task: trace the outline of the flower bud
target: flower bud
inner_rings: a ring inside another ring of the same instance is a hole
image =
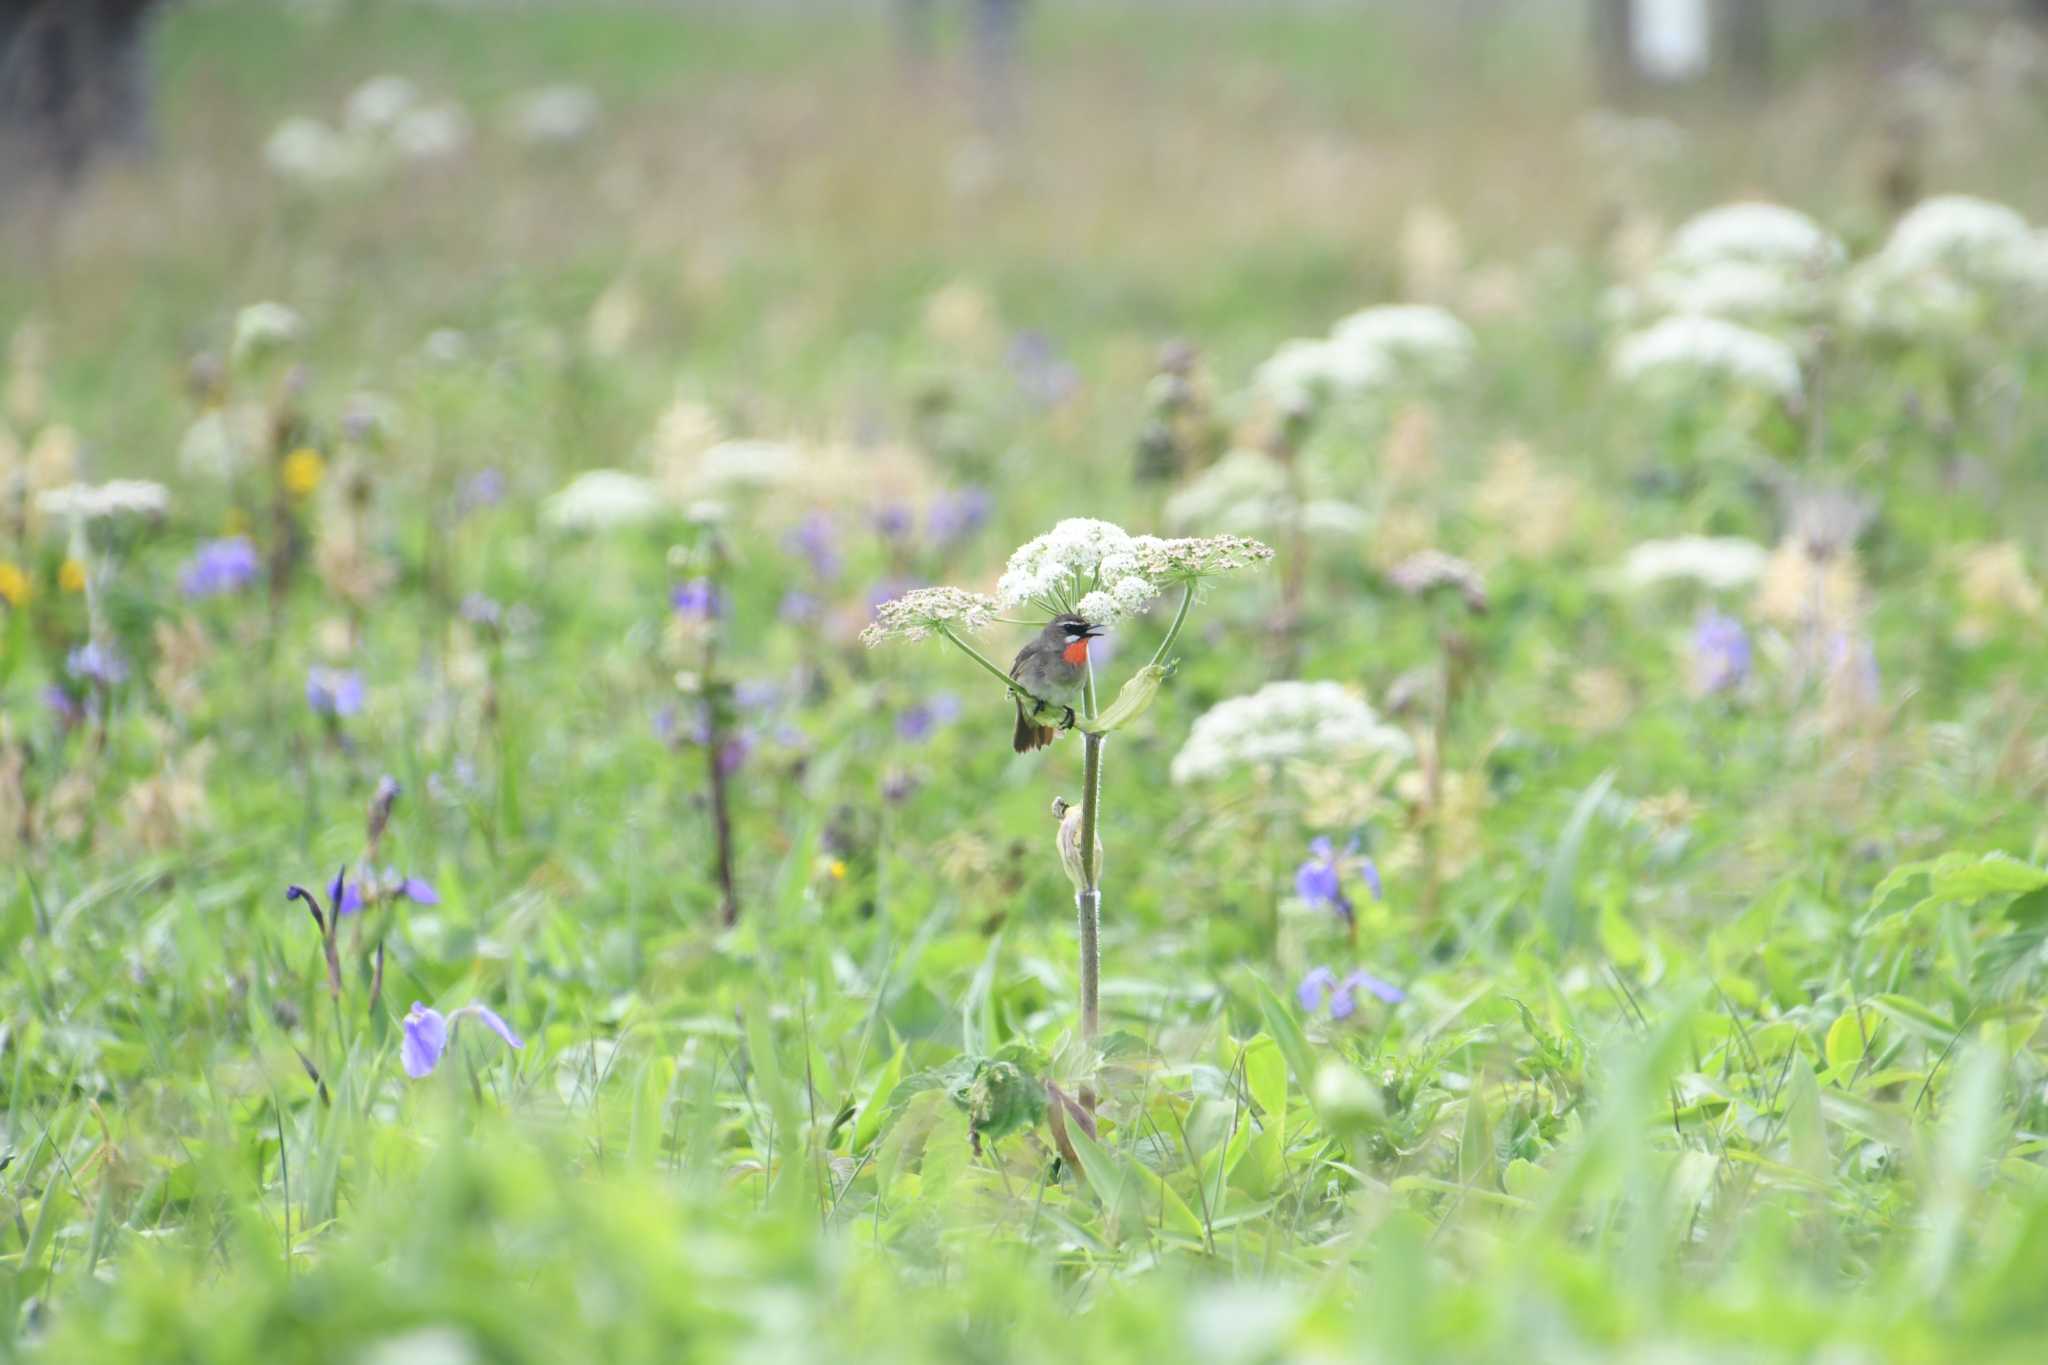
[[[1147,710],[1155,698],[1168,672],[1167,666],[1152,664],[1141,669],[1123,686],[1114,702],[1093,721],[1083,723],[1083,728],[1092,733],[1107,734],[1128,725]]]
[[[1061,800],[1055,804],[1059,814],[1060,824],[1056,839],[1056,847],[1062,867],[1079,895],[1089,889],[1081,854],[1082,808],[1078,806],[1068,806]],[[1103,859],[1102,845],[1098,835],[1094,852],[1095,870],[1098,880],[1101,874]]]

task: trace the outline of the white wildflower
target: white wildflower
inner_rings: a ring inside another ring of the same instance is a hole
[[[408,110],[390,129],[391,146],[405,159],[418,162],[441,160],[459,154],[467,145],[470,135],[469,121],[458,105],[444,104]]]
[[[1749,321],[1772,320],[1810,313],[1818,299],[1813,283],[1779,266],[1744,260],[1722,260],[1691,271],[1662,271],[1644,285],[1645,302],[1664,313],[1697,315]]]
[[[1294,491],[1286,467],[1272,457],[1254,449],[1238,449],[1224,456],[1190,484],[1168,499],[1162,513],[1166,522],[1174,527],[1219,526],[1242,532],[1275,532],[1289,528],[1298,515],[1302,528],[1313,534],[1352,536],[1364,531],[1368,521],[1364,511],[1342,500],[1311,497],[1301,501]]]
[[[348,127],[368,132],[389,130],[418,103],[418,91],[411,81],[397,75],[381,75],[366,81],[349,96],[344,109],[344,121]]]
[[[267,418],[262,407],[254,403],[234,407],[209,409],[194,420],[180,440],[177,458],[180,471],[193,478],[227,479],[246,468],[264,441]]]
[[[563,530],[595,531],[646,524],[663,515],[668,509],[656,486],[650,480],[616,469],[598,469],[581,474],[545,502],[542,518],[550,525]]]
[[[359,178],[373,167],[368,147],[358,139],[345,136],[316,119],[301,116],[291,118],[278,125],[264,144],[262,158],[272,172],[284,178],[314,185],[327,184]]]
[[[1133,568],[1147,579],[1159,582],[1191,582],[1257,565],[1273,557],[1273,549],[1244,535],[1222,535],[1165,539],[1152,536],[1134,537]]]
[[[1900,272],[1940,268],[1952,270],[1964,277],[1994,283],[2024,272],[2039,246],[2025,218],[2012,208],[1990,201],[1959,194],[1926,199],[1899,220],[1880,255]]]
[[[930,587],[911,590],[876,607],[876,620],[862,631],[861,639],[869,648],[888,640],[916,641],[947,631],[977,632],[990,624],[1000,606],[994,598],[954,587]]]
[[[1058,610],[1066,609],[1097,588],[1114,593],[1117,579],[1134,576],[1134,540],[1125,530],[1109,522],[1086,518],[1072,518],[1059,522],[1052,530],[1026,543],[1012,554],[998,583],[997,596],[1005,607],[1030,603]]]
[[[722,440],[704,450],[691,473],[691,482],[699,489],[721,491],[779,486],[795,480],[800,472],[801,462],[796,448],[786,443],[757,439]]]
[[[265,301],[245,306],[236,316],[230,353],[232,363],[238,366],[261,359],[297,341],[304,332],[303,319],[297,311],[281,303]]]
[[[88,521],[129,515],[159,517],[168,510],[168,490],[161,484],[152,481],[121,479],[99,484],[74,483],[46,490],[37,497],[37,508],[43,515]]]
[[[1829,267],[1838,265],[1846,258],[1842,243],[1807,215],[1783,206],[1758,201],[1727,204],[1695,216],[1676,231],[1665,257],[1667,265],[1695,267],[1734,261],[1790,267]]]
[[[1753,541],[1738,537],[1681,536],[1677,538],[1641,542],[1630,551],[1620,570],[1620,580],[1630,588],[1644,588],[1672,580],[1692,581],[1714,589],[1733,589],[1759,580],[1770,557],[1768,549]]]
[[[1986,300],[1948,271],[1940,268],[1907,268],[1881,253],[1855,266],[1845,279],[1840,298],[1841,319],[1852,329],[1861,333],[1909,338],[1934,335],[1958,335],[1972,329],[1985,310]]]
[[[1253,388],[1280,408],[1291,410],[1312,409],[1319,401],[1379,385],[1389,377],[1384,358],[1361,350],[1348,350],[1321,339],[1294,339],[1283,343],[1253,374]]]
[[[1291,760],[1344,761],[1374,755],[1405,757],[1412,752],[1411,742],[1400,730],[1382,722],[1362,697],[1340,683],[1287,681],[1268,684],[1257,692],[1221,702],[1198,719],[1169,769],[1174,783],[1185,783],[1216,778],[1240,767],[1281,763]]]
[[[1439,373],[1454,372],[1468,364],[1475,345],[1470,328],[1447,310],[1431,305],[1391,305],[1366,308],[1341,319],[1332,329],[1330,344],[1368,372],[1388,372],[1404,365]]]
[[[515,107],[512,117],[513,132],[528,142],[563,144],[578,141],[593,131],[599,121],[600,107],[596,95],[586,87],[572,84],[557,84],[531,91]]]
[[[1791,348],[1773,337],[1719,318],[1677,315],[1622,339],[1613,359],[1614,375],[1625,381],[1639,381],[1659,372],[1688,370],[1718,374],[1796,402],[1803,390],[1799,361]]]

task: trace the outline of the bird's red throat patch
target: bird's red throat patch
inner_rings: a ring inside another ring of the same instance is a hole
[[[1063,657],[1066,662],[1072,665],[1080,665],[1087,661],[1089,640],[1083,637],[1066,646],[1063,652]]]

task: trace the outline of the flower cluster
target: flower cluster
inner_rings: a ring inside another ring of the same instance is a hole
[[[1389,1004],[1398,1004],[1406,999],[1405,991],[1362,969],[1355,970],[1340,981],[1333,970],[1325,966],[1318,966],[1308,971],[1297,988],[1297,999],[1302,1009],[1310,1014],[1320,1012],[1326,1004],[1331,1018],[1342,1022],[1356,1013],[1358,992],[1364,991]]]
[[[1630,551],[1620,570],[1619,578],[1626,587],[1643,589],[1674,580],[1692,581],[1717,591],[1737,588],[1756,581],[1762,575],[1771,555],[1761,544],[1739,537],[1682,536],[1676,538],[1641,542]]]
[[[1337,682],[1286,681],[1268,684],[1257,692],[1221,702],[1198,719],[1170,768],[1176,784],[1212,779],[1240,767],[1278,763],[1303,758],[1336,761],[1376,754],[1405,757],[1413,751],[1410,740],[1399,730],[1383,723],[1361,696]]]
[[[1789,346],[1769,335],[1720,318],[1684,315],[1669,317],[1620,340],[1611,365],[1617,378],[1632,384],[1667,375],[1715,375],[1796,402],[1802,396],[1804,387],[1799,359]]]
[[[985,594],[944,586],[913,589],[877,605],[875,621],[863,630],[861,639],[869,648],[889,640],[917,641],[938,633],[959,631],[976,632],[990,624],[1001,604]]]
[[[1131,558],[1137,574],[1154,583],[1190,583],[1252,567],[1271,559],[1275,553],[1270,547],[1250,537],[1228,534],[1199,537],[1162,538],[1151,536],[1134,537]]]
[[[1851,271],[1842,296],[1842,315],[1849,326],[1868,333],[1913,336],[1959,332],[1970,327],[2003,298],[2017,291],[2048,291],[2048,232],[2033,230],[2022,215],[2007,206],[1967,196],[1953,195],[1927,199],[1901,218],[1882,249]]]
[[[1406,557],[1388,571],[1388,579],[1397,589],[1410,596],[1422,598],[1442,589],[1454,590],[1471,613],[1482,614],[1488,610],[1488,599],[1482,575],[1469,562],[1438,550],[1426,549]]]
[[[254,544],[246,536],[235,536],[204,543],[180,570],[178,580],[180,590],[186,597],[194,599],[221,596],[238,591],[254,582],[261,572],[261,566]]]
[[[1032,606],[1053,614],[1072,612],[1100,625],[1141,610],[1162,589],[1137,572],[1137,541],[1120,527],[1106,521],[1075,517],[1059,522],[1052,530],[1024,544],[1012,554],[997,586],[997,597],[1003,607]]]
[[[658,488],[647,479],[616,469],[597,469],[580,475],[546,501],[542,518],[555,528],[573,531],[600,531],[646,524],[662,516],[668,508]]]
[[[410,80],[387,74],[364,82],[347,99],[340,128],[308,115],[293,116],[279,125],[263,146],[264,163],[278,176],[310,185],[342,183],[370,176],[394,159],[423,162],[442,159],[460,152],[469,143],[470,121],[460,106],[450,102],[427,104]]]
[[[1765,202],[1737,202],[1710,209],[1685,222],[1674,235],[1664,258],[1669,266],[1702,267],[1734,261],[1791,268],[1807,268],[1839,265],[1846,256],[1842,243],[1807,215],[1788,207]]]
[[[37,498],[37,508],[43,515],[89,521],[125,516],[160,517],[168,510],[168,491],[162,484],[144,480],[118,479],[101,484],[74,483],[45,490]]]
[[[260,360],[297,342],[305,330],[301,314],[287,305],[272,301],[263,301],[243,307],[236,316],[230,350],[231,363],[239,368]]]
[[[1355,505],[1335,499],[1296,496],[1286,466],[1259,450],[1239,449],[1226,455],[1166,501],[1163,519],[1172,526],[1221,525],[1252,531],[1277,531],[1297,522],[1310,534],[1353,537],[1367,529],[1367,515]]]
[[[1284,410],[1310,410],[1319,402],[1385,387],[1406,374],[1453,375],[1468,365],[1474,346],[1470,328],[1449,312],[1433,305],[1397,305],[1366,308],[1340,319],[1326,339],[1297,338],[1285,342],[1255,370],[1252,387]]]
[[[1692,640],[1693,686],[1700,695],[1715,695],[1734,691],[1749,677],[1752,664],[1752,649],[1747,633],[1739,620],[1722,613],[1709,610],[1701,613],[1697,621]]]

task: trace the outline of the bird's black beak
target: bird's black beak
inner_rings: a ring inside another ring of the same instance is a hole
[[[1098,638],[1107,633],[1106,627],[1090,624],[1084,627],[1083,638],[1093,639]]]

